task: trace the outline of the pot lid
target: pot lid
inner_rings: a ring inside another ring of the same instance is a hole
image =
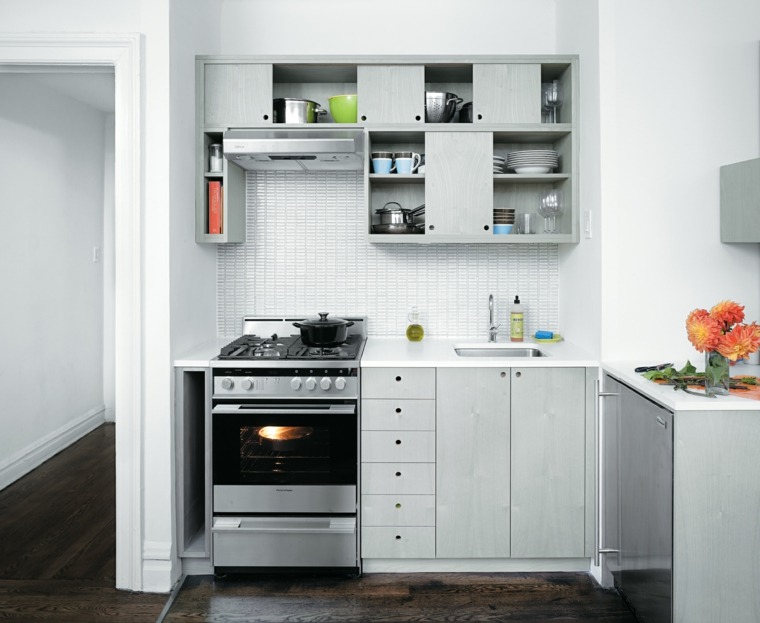
[[[311,318],[303,320],[298,324],[305,326],[325,327],[338,326],[345,326],[349,324],[349,321],[337,318],[327,319],[329,312],[318,312],[319,318]]]

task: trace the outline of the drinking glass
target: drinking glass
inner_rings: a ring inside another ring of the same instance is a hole
[[[560,83],[555,79],[550,83],[544,83],[542,86],[543,97],[542,95],[542,110],[545,115],[546,123],[557,123],[557,109],[562,105],[562,92]]]
[[[556,224],[556,216],[562,212],[564,205],[563,193],[561,189],[553,188],[541,192],[538,209],[539,214],[544,217],[544,229],[545,233],[557,233]]]

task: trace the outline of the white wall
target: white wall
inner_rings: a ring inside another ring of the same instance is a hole
[[[693,308],[708,307],[727,297],[744,303],[750,320],[760,317],[759,253],[757,245],[724,245],[719,241],[719,166],[759,155],[760,118],[759,79],[760,4],[755,0],[710,2],[639,0],[635,2],[600,2],[602,120],[603,284],[603,355],[605,359],[643,358],[649,361],[699,362],[702,357],[689,345],[684,326],[686,316]]]
[[[0,348],[4,362],[0,376],[0,485],[35,466],[35,457],[80,426],[88,427],[103,419],[103,263],[93,263],[93,246],[103,247],[105,114],[41,85],[32,74],[0,73],[0,134],[4,142],[0,154],[0,185],[4,188],[0,211],[5,234],[0,250],[0,287],[3,303],[0,307]]]
[[[580,161],[579,165],[580,181],[581,239],[578,245],[560,245],[560,293],[559,302],[562,334],[585,348],[596,357],[600,353],[601,333],[601,243],[600,146],[599,56],[598,0],[563,0],[557,3],[556,33],[557,39],[557,53],[579,54],[580,96]],[[585,215],[588,211],[591,221],[591,237],[587,238],[584,231]]]
[[[317,55],[334,54],[524,54],[553,52],[555,37],[554,24],[555,0],[475,0],[465,4],[417,2],[405,0],[386,0],[381,4],[351,0],[324,0],[317,5],[309,0],[278,0],[274,2],[261,2],[246,0],[222,0],[222,52],[226,54],[313,54]]]

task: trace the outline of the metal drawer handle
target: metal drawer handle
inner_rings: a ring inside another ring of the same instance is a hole
[[[667,423],[665,419],[660,416],[657,416],[656,419],[658,424],[662,426],[663,428],[667,428]]]

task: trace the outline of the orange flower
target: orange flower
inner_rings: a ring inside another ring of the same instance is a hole
[[[733,362],[746,357],[760,348],[760,328],[754,322],[750,325],[738,324],[730,332],[720,336],[716,349],[719,353]]]
[[[700,352],[710,351],[715,349],[721,336],[722,325],[704,309],[695,309],[687,316],[686,326],[688,338],[694,347]]]
[[[730,329],[730,325],[743,322],[744,318],[744,306],[741,306],[734,302],[729,300],[724,300],[713,306],[710,312],[711,316],[721,323],[722,327],[726,330]]]

